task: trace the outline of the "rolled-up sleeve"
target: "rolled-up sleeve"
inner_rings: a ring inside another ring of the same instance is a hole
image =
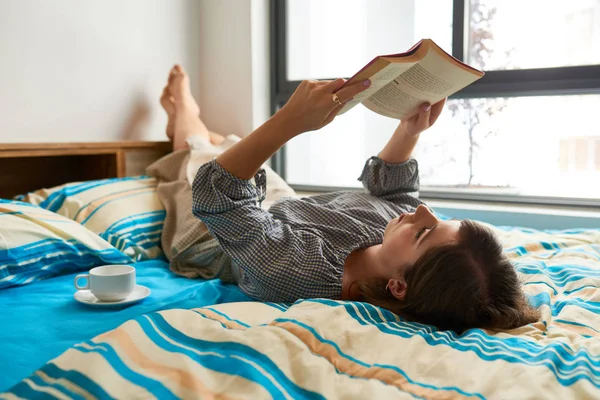
[[[418,164],[416,160],[412,158],[400,164],[388,164],[378,157],[371,157],[365,164],[363,171],[359,179],[362,183],[364,187],[371,195],[391,201],[394,201],[400,198],[404,199],[407,194],[417,198],[419,189],[419,177]]]
[[[264,199],[266,191],[266,176],[264,170],[260,170],[254,178],[255,183],[235,177],[214,160],[199,168],[193,183],[193,212],[196,217],[203,221],[224,250],[243,271],[252,282],[256,290],[256,296],[265,301],[284,302],[291,302],[301,298],[325,297],[338,298],[341,293],[341,278],[334,265],[329,262],[335,255],[326,242],[312,231],[295,228],[273,217],[273,215],[260,207],[260,202]]]

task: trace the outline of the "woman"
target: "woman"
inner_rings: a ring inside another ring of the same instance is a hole
[[[184,270],[204,270],[233,281],[249,296],[262,301],[292,302],[302,298],[325,298],[366,301],[385,308],[409,319],[460,332],[475,327],[506,329],[514,328],[537,320],[538,314],[527,302],[514,269],[502,251],[501,245],[490,229],[471,221],[441,221],[414,195],[419,189],[417,161],[410,157],[421,133],[435,123],[443,108],[445,100],[433,105],[423,105],[414,117],[402,121],[380,154],[368,160],[360,178],[367,192],[345,192],[329,193],[307,198],[285,198],[277,202],[267,211],[259,207],[266,191],[265,171],[260,167],[289,140],[308,131],[317,130],[330,123],[345,103],[370,85],[369,80],[340,89],[344,79],[334,81],[302,82],[285,106],[255,131],[197,169],[192,187],[192,212],[208,229],[214,242],[207,251],[207,241],[188,247]],[[193,153],[199,142],[216,141],[199,119],[199,110],[189,91],[189,82],[182,68],[175,66],[161,102],[169,115],[174,149],[184,149],[189,144]],[[161,195],[168,213],[174,208],[173,191],[169,190]],[[172,223],[166,236],[176,238],[179,234]],[[166,169],[158,165],[152,172],[165,182],[159,171]],[[174,249],[170,241],[163,238],[163,247]],[[177,261],[175,250],[170,258]]]

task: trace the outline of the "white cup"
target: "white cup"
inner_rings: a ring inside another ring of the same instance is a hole
[[[136,282],[135,267],[124,265],[109,265],[94,268],[90,270],[88,274],[83,274],[77,275],[74,279],[74,285],[79,290],[89,289],[94,296],[102,301],[119,301],[125,299],[135,288]],[[87,282],[85,286],[78,286],[78,280],[86,278]]]

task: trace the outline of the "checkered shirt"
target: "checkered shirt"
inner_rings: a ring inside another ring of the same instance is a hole
[[[261,169],[252,180],[242,180],[229,173],[214,160],[199,168],[192,186],[194,215],[204,222],[223,250],[240,270],[239,288],[250,297],[263,301],[292,302],[304,298],[324,298],[339,299],[342,292],[342,278],[346,257],[355,250],[382,243],[384,230],[389,221],[404,212],[412,212],[422,202],[417,198],[419,186],[418,165],[414,159],[395,165],[388,164],[377,157],[372,157],[366,163],[360,178],[366,191],[348,191],[329,193],[303,198],[283,198],[272,205],[268,211],[261,208],[259,203],[266,197],[266,172]]]

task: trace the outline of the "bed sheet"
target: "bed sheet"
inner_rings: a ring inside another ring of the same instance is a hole
[[[318,299],[299,301],[292,305],[251,302],[222,304],[197,308],[181,307],[142,315],[92,339],[78,343],[19,383],[0,398],[44,398],[48,396],[70,398],[264,398],[467,399],[600,399],[600,230],[540,232],[523,229],[506,228],[498,231],[508,256],[514,262],[529,298],[541,310],[541,320],[510,331],[469,330],[461,335],[406,321],[387,311],[365,303]]]
[[[50,359],[54,358],[73,345],[115,328],[128,320],[147,313],[173,308],[182,308],[187,309],[220,303],[246,301],[251,300],[235,286],[222,284],[219,279],[210,281],[186,279],[170,272],[167,261],[159,260],[135,263],[138,284],[144,285],[152,290],[151,295],[139,303],[125,308],[107,309],[93,308],[76,302],[73,297],[75,290],[73,286],[73,279],[76,274],[63,275],[24,286],[0,290],[0,393],[30,374]]]

